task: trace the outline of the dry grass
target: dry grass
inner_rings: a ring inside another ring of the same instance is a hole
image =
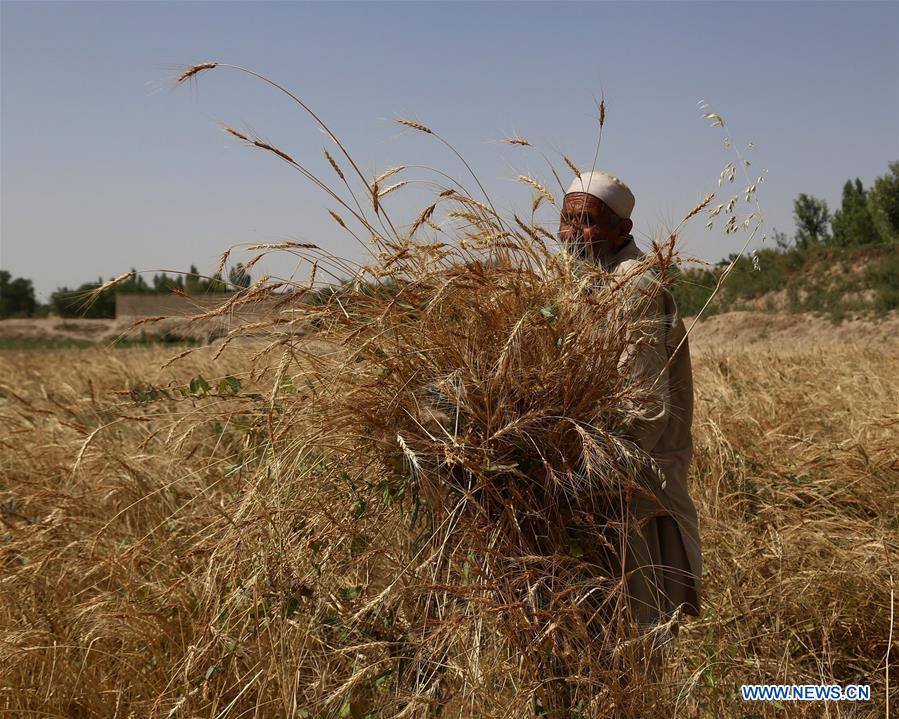
[[[2,550],[3,581],[0,585],[0,707],[16,716],[304,716],[331,683],[310,660],[326,648],[349,675],[359,657],[380,654],[386,663],[358,678],[358,696],[388,688],[389,643],[403,626],[401,616],[384,623],[382,640],[353,641],[345,621],[376,596],[373,589],[351,590],[367,577],[318,579],[315,569],[333,552],[371,551],[341,535],[342,516],[328,535],[309,537],[299,510],[305,483],[299,473],[278,470],[259,442],[272,428],[236,413],[238,405],[249,409],[266,398],[211,396],[133,405],[116,391],[202,375],[212,380],[225,370],[247,382],[247,352],[226,350],[216,364],[204,349],[160,373],[163,350],[76,351],[65,364],[51,354],[0,358],[3,373]],[[883,717],[886,644],[889,631],[890,578],[898,575],[896,409],[899,354],[844,351],[776,358],[763,351],[726,355],[706,350],[697,362],[696,456],[691,484],[702,521],[707,588],[703,616],[683,627],[660,699],[677,704],[680,716],[743,716],[748,709],[737,699],[739,683],[871,683],[873,701],[859,706],[831,705],[830,716]],[[756,716],[821,716],[821,704],[750,707]],[[315,622],[310,607],[325,597],[332,608],[332,624]],[[270,477],[252,472],[257,461],[269,465]],[[322,496],[321,506],[343,507],[345,502]],[[502,715],[486,703],[475,716]],[[514,665],[486,668],[515,673]]]

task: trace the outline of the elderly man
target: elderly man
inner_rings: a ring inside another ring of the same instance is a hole
[[[642,316],[652,320],[651,342],[639,345],[632,370],[651,380],[659,378],[653,390],[654,413],[631,424],[628,436],[656,461],[664,476],[664,488],[659,480],[650,483],[656,496],[637,495],[633,500],[624,566],[628,604],[633,618],[646,630],[670,622],[670,627],[651,633],[654,648],[667,644],[679,631],[675,611],[698,616],[700,608],[701,552],[696,510],[687,488],[687,474],[692,455],[693,388],[690,356],[684,326],[669,290],[657,286]],[[559,234],[565,249],[583,258],[597,263],[614,276],[629,272],[643,256],[631,235],[634,197],[628,187],[614,175],[599,171],[584,173],[572,182],[563,200]],[[657,281],[652,270],[632,279],[635,292]],[[683,343],[669,363],[681,339]]]

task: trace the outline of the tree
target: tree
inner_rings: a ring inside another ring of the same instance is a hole
[[[185,278],[185,291],[189,294],[195,294],[201,292],[201,279],[199,276],[197,267],[192,264]]]
[[[800,249],[805,249],[810,246],[828,243],[830,238],[827,232],[827,227],[830,222],[830,215],[826,201],[801,192],[794,202],[794,218],[797,230],[795,237],[796,246]]]
[[[37,308],[33,285],[31,279],[19,278],[12,279],[10,272],[0,270],[0,317],[31,317],[35,312]]]
[[[174,289],[182,290],[184,285],[181,276],[170,277],[164,272],[160,275],[154,275],[153,280],[153,291],[159,293],[169,293]]]
[[[128,279],[115,286],[114,292],[139,293],[145,293],[153,291],[151,287],[136,270],[133,266],[130,271],[133,274]],[[102,283],[102,277],[97,280]]]
[[[773,234],[776,246],[780,249],[786,249],[790,246],[790,241],[786,233],[773,228]]]
[[[249,272],[244,267],[243,263],[238,263],[228,271],[229,280],[234,287],[244,288],[244,289],[249,287],[252,281]]]
[[[899,160],[888,163],[890,173],[877,178],[868,193],[868,208],[876,231],[881,242],[894,242],[899,241]]]
[[[92,302],[88,305],[88,297],[92,291],[103,284],[101,277],[96,283],[87,283],[80,285],[75,291],[65,287],[58,288],[51,296],[50,304],[55,314],[61,317],[98,318],[115,318],[115,299],[114,294],[119,288],[108,289],[104,291]]]
[[[203,291],[210,293],[223,293],[228,291],[228,286],[220,272],[216,272],[205,284]]]
[[[877,242],[879,238],[872,219],[867,199],[867,194],[860,180],[856,178],[854,184],[850,179],[844,184],[841,209],[834,213],[832,224],[833,235],[830,244],[837,246],[854,246]]]
[[[198,294],[228,292],[228,286],[220,272],[216,272],[212,277],[207,279],[199,275],[199,271],[195,265],[191,265],[185,281],[184,290],[190,294]]]

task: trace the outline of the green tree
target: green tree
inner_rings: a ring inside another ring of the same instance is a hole
[[[115,318],[115,299],[114,294],[121,286],[108,290],[103,291],[94,301],[89,303],[88,297],[92,291],[103,284],[102,277],[95,283],[84,283],[74,290],[64,287],[59,288],[51,295],[50,305],[54,313],[62,317],[99,318]]]
[[[827,243],[830,239],[826,228],[830,222],[830,215],[826,201],[801,192],[794,202],[794,219],[796,226],[795,244],[797,248],[802,249],[812,246]]]
[[[38,305],[35,298],[33,285],[31,279],[19,278],[13,279],[9,271],[0,271],[0,317],[30,317],[34,315]]]
[[[899,241],[899,160],[889,162],[889,173],[876,179],[868,193],[868,206],[874,226],[881,242],[894,242]]]
[[[779,231],[775,228],[773,228],[773,237],[775,241],[777,248],[783,249],[787,249],[790,245],[790,241],[786,233]]]
[[[220,272],[216,272],[207,282],[205,280],[203,292],[214,293],[221,293],[228,292],[229,288],[227,283],[225,281]]]
[[[238,263],[229,270],[229,282],[236,287],[243,288],[248,288],[252,282],[250,273],[244,268],[243,263]]]
[[[201,285],[202,280],[199,276],[197,267],[192,264],[185,278],[185,291],[189,294],[196,294],[202,292]]]
[[[164,272],[160,275],[154,275],[153,280],[153,291],[159,293],[169,293],[173,290],[182,290],[184,285],[183,281],[180,275],[174,277],[170,277]]]
[[[184,289],[188,294],[203,294],[213,292],[228,292],[228,286],[220,272],[216,272],[211,278],[202,277],[195,265],[191,265],[186,277]]]
[[[128,279],[115,286],[114,292],[137,293],[148,293],[153,292],[152,288],[136,270],[133,266],[130,271],[132,274]],[[102,282],[102,278],[98,281]]]
[[[857,177],[854,183],[848,179],[843,188],[841,209],[835,212],[831,223],[833,234],[830,244],[837,246],[854,246],[877,242],[879,238],[872,219],[867,199],[867,193],[860,181]]]

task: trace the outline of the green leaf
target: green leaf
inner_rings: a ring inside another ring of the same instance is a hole
[[[204,395],[210,391],[211,387],[207,381],[200,375],[193,377],[190,381],[189,387],[191,394],[198,394],[200,391]]]
[[[280,386],[281,391],[287,394],[292,395],[296,395],[298,391],[294,385],[293,380],[290,376],[286,376],[281,379]]]
[[[541,308],[540,312],[545,318],[550,319],[554,319],[557,315],[557,309],[555,305],[548,305]]]

